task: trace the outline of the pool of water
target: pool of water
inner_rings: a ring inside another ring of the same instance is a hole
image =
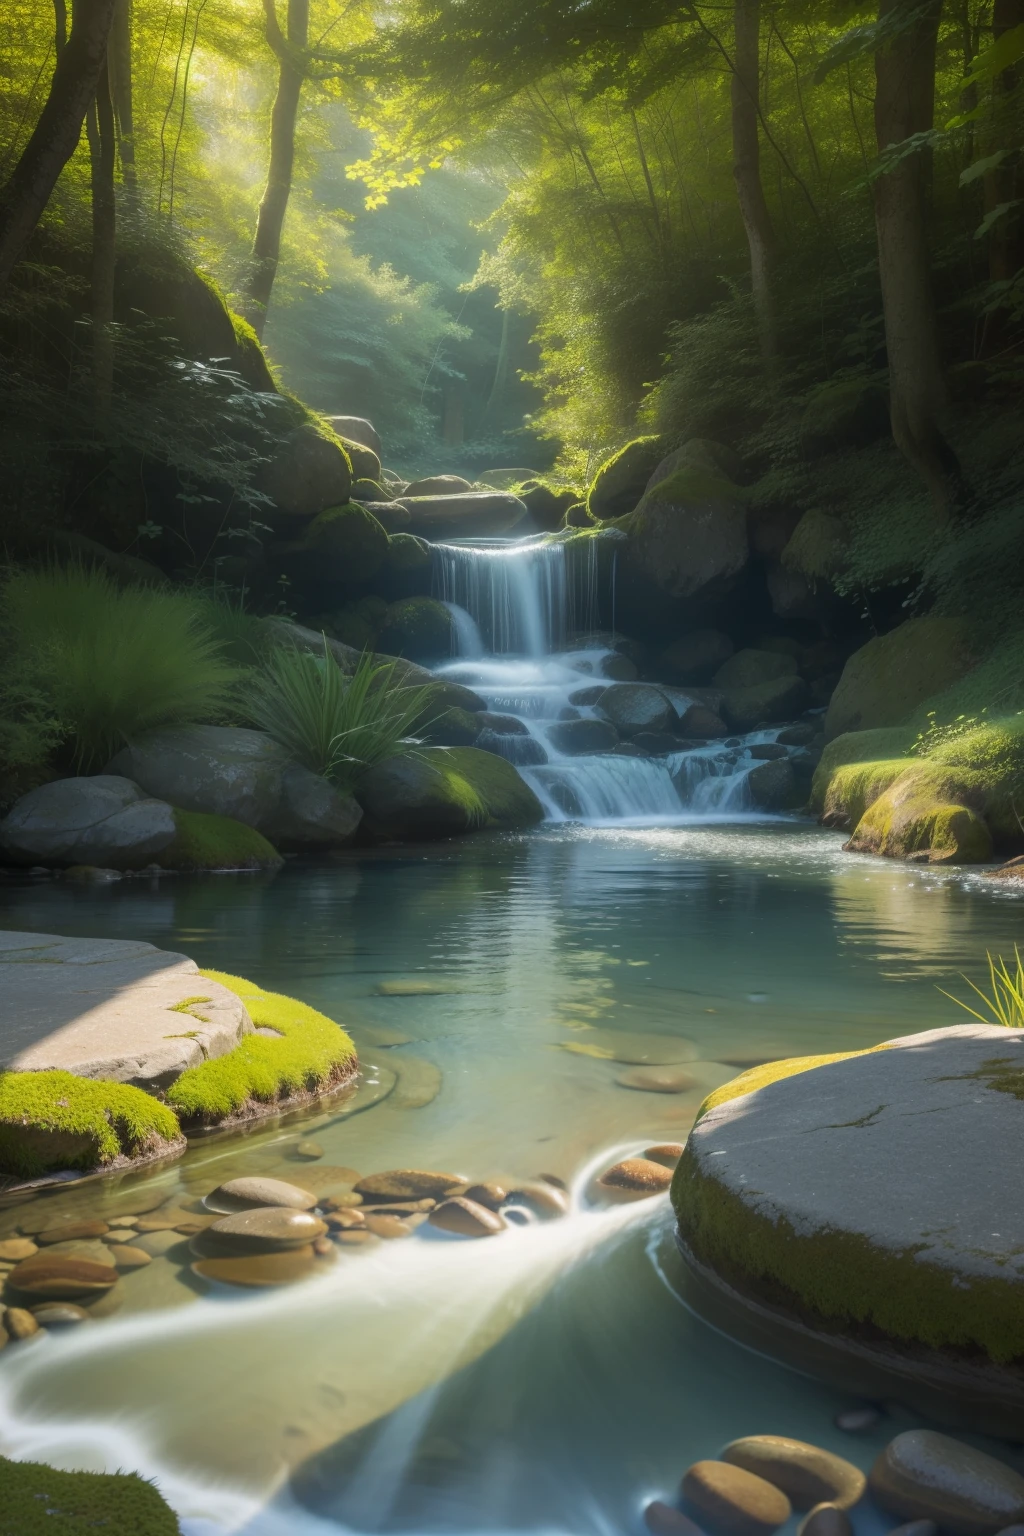
[[[0,1449],[65,1465],[132,1466],[157,1476],[195,1532],[238,1530],[275,1536],[358,1530],[633,1532],[644,1499],[672,1492],[687,1464],[741,1433],[782,1432],[830,1445],[863,1464],[909,1419],[897,1409],[868,1437],[848,1437],[831,1425],[843,1397],[725,1340],[679,1304],[666,1199],[598,1212],[584,1198],[589,1171],[655,1141],[683,1139],[706,1092],[745,1065],[775,1056],[848,1049],[959,1019],[937,986],[968,994],[958,971],[980,979],[987,950],[1010,953],[1020,934],[1020,903],[1004,884],[843,855],[840,837],[798,821],[724,826],[682,822],[650,829],[547,825],[527,835],[355,852],[326,864],[286,866],[278,875],[128,880],[97,889],[19,877],[0,885],[0,927],[146,940],[303,998],[346,1024],[388,1096],[356,1113],[343,1103],[194,1147],[180,1163],[129,1182],[186,1201],[239,1172],[270,1172],[303,1184],[319,1165],[296,1161],[297,1139],[315,1135],[327,1164],[369,1172],[401,1165],[453,1169],[476,1178],[558,1176],[578,1192],[572,1216],[475,1244],[423,1235],[340,1256],[308,1283],[256,1297],[208,1293],[170,1256],[121,1280],[119,1310],[104,1321],[0,1356]],[[622,1085],[638,1034],[646,1050],[680,1059],[694,1086],[679,1094],[646,1093]],[[106,1210],[126,1189],[99,1181],[50,1198],[48,1209]],[[0,1212],[5,1233],[33,1207]],[[858,1534],[884,1530],[862,1516]]]

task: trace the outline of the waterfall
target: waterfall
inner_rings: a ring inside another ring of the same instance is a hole
[[[731,740],[652,757],[631,751],[628,742],[611,751],[570,754],[560,749],[558,727],[566,721],[603,718],[594,685],[603,682],[614,638],[600,633],[601,611],[614,613],[615,547],[603,563],[600,548],[610,542],[594,536],[566,542],[529,539],[518,542],[487,540],[471,544],[440,544],[433,546],[433,591],[452,613],[457,658],[436,669],[444,676],[474,689],[494,715],[514,717],[503,730],[497,721],[482,733],[477,744],[515,764],[535,791],[550,821],[623,822],[735,817],[755,813],[747,781],[757,763],[747,748],[772,737],[770,730]],[[606,588],[602,604],[602,570]]]

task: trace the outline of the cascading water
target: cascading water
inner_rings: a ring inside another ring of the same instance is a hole
[[[489,727],[478,743],[514,762],[534,789],[550,821],[582,820],[588,823],[679,820],[684,815],[722,819],[753,812],[747,781],[755,762],[749,748],[773,738],[771,731],[712,745],[648,757],[625,743],[608,751],[571,754],[559,749],[557,727],[568,720],[602,719],[596,686],[609,684],[608,665],[615,654],[597,633],[601,614],[599,539],[589,539],[582,557],[557,541],[486,542],[434,545],[433,589],[452,613],[456,659],[437,668],[438,672],[471,688],[485,699],[489,711],[505,717],[506,730]],[[613,551],[608,585],[614,591],[615,559]]]

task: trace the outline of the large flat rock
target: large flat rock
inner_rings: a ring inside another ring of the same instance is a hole
[[[789,1076],[710,1108],[692,1132],[672,1190],[683,1243],[701,1265],[735,1290],[786,1306],[805,1321],[935,1351],[949,1350],[1001,1366],[1024,1355],[1024,1208],[1019,1191],[1024,1139],[1024,1032],[968,1024],[897,1039],[887,1049],[840,1060]]]
[[[66,1070],[83,1077],[128,1083],[148,1090],[167,1087],[188,1067],[229,1052],[254,1027],[242,1001],[224,987],[199,975],[194,960],[143,942],[71,938],[45,934],[0,931],[0,994],[3,998],[3,1029],[0,1035],[0,1070]]]

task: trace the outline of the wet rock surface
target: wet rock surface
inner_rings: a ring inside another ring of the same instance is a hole
[[[830,1503],[843,1510],[852,1508],[863,1496],[867,1480],[858,1467],[838,1456],[801,1441],[779,1436],[761,1435],[735,1440],[722,1451],[722,1459],[766,1479],[783,1490],[797,1510],[807,1510],[818,1504]]]
[[[889,1514],[913,1520],[934,1519],[949,1536],[994,1536],[1009,1524],[1024,1521],[1024,1477],[989,1455],[943,1434],[927,1430],[913,1430],[897,1436],[878,1457],[871,1470],[869,1484],[873,1500]]]
[[[716,1529],[730,1536],[769,1536],[791,1517],[791,1503],[782,1491],[764,1479],[742,1469],[720,1461],[706,1460],[694,1464],[684,1476],[681,1490],[685,1504],[692,1509],[698,1520],[706,1520]]]

